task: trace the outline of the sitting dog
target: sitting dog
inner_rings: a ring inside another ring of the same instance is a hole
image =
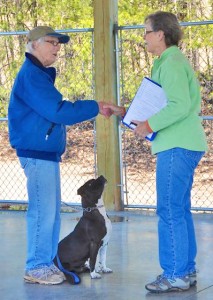
[[[58,254],[55,260],[55,263],[64,274],[66,278],[70,283],[75,284],[80,283],[80,279],[76,273],[86,272],[89,268],[91,279],[101,278],[100,272],[111,274],[112,270],[106,267],[106,257],[107,247],[111,232],[112,227],[111,222],[106,213],[102,197],[105,185],[107,181],[102,175],[96,179],[91,179],[78,189],[77,193],[81,196],[81,199],[83,211],[83,215],[72,232],[62,240],[60,242],[58,248]]]

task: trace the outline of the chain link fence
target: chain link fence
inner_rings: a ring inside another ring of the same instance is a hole
[[[1,70],[0,81],[0,117],[0,175],[0,201],[4,202],[13,200],[18,202],[27,201],[25,178],[14,151],[9,145],[6,115],[10,90],[16,74],[14,68],[18,70],[24,58],[25,44],[25,32],[0,34],[0,47],[5,50],[0,53],[0,66]],[[133,134],[121,125],[121,150],[124,191],[123,197],[126,208],[154,208],[156,199],[155,190],[155,156],[150,155],[150,143],[146,141],[140,142],[134,138]],[[61,56],[55,66],[58,74],[56,82],[58,88],[66,99],[94,99],[93,64],[93,29],[84,29],[82,30],[71,30],[61,31],[70,35],[72,41],[61,50]],[[73,205],[81,201],[76,192],[79,186],[87,180],[96,176],[97,171],[96,158],[96,149],[95,122],[93,120],[67,128],[67,148],[61,164],[62,196],[62,201]],[[117,28],[116,33],[117,71],[120,77],[118,88],[119,98],[122,105],[128,106],[144,76],[149,76],[153,58],[147,53],[143,43],[143,26],[134,26]],[[202,88],[202,115],[213,115],[212,105],[213,101],[213,77],[212,73],[213,55],[213,42],[212,37],[213,21],[194,24],[190,23],[183,24],[186,38],[181,47],[190,60],[198,75]],[[194,186],[192,192],[192,205],[194,209],[203,210],[213,210],[213,159],[213,118],[205,117],[204,123],[209,145],[209,152],[206,154],[196,172]]]
[[[213,75],[212,71],[213,67],[213,21],[197,22],[182,23],[184,33],[184,37],[181,48],[190,61],[199,78],[201,84],[202,102],[202,109],[201,114],[205,117],[203,122],[208,140],[209,150],[205,155],[196,171],[192,195],[192,205],[194,209],[213,210],[213,118]],[[124,184],[125,197],[124,197],[127,207],[139,207],[148,208],[156,206],[155,173],[155,156],[150,155],[150,143],[146,141],[137,141],[129,130],[123,127],[123,140],[122,144],[123,148]],[[150,54],[146,52],[146,47],[143,39],[144,31],[144,25],[139,26],[130,26],[118,27],[118,33],[116,38],[118,67],[120,71],[120,97],[121,104],[128,107],[130,99],[133,98],[144,76],[150,77],[153,58]]]
[[[124,188],[124,200],[126,207],[133,208],[155,208],[156,206],[155,171],[155,166],[156,158],[150,154],[150,146],[149,142],[136,140],[130,130],[123,128],[122,132],[123,136],[123,152]],[[209,150],[202,159],[197,169],[196,170],[192,192],[192,209],[195,210],[213,211],[213,116],[203,121],[208,139]]]
[[[70,35],[70,43],[61,47],[60,56],[55,66],[57,70],[57,76],[56,85],[65,99],[69,99],[74,102],[77,99],[94,99],[93,64],[93,29],[84,29],[60,31]],[[62,201],[79,204],[81,199],[77,194],[77,188],[89,179],[93,178],[96,174],[96,161],[94,120],[90,122],[86,122],[73,126],[67,126],[67,146],[61,166]],[[26,180],[23,171],[20,166],[14,150],[9,145],[8,137],[7,118],[1,118],[0,123],[0,200],[6,202],[16,201],[20,203],[27,201]],[[0,53],[0,66],[1,70],[0,81],[0,116],[7,117],[8,100],[12,84],[17,72],[20,67],[24,57],[26,37],[26,32],[12,32],[0,34],[0,48],[5,50]]]

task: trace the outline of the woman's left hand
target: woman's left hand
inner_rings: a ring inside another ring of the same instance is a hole
[[[140,138],[144,138],[149,134],[151,133],[149,132],[147,127],[146,122],[142,122],[135,120],[132,121],[132,122],[137,125],[133,132],[136,137]]]

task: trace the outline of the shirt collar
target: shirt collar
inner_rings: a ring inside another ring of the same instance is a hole
[[[56,74],[56,69],[53,67],[44,67],[42,63],[33,55],[30,53],[26,52],[25,54],[26,58],[30,60],[32,63],[45,72],[50,75],[54,82],[55,82]]]
[[[30,53],[26,52],[25,55],[28,59],[29,59],[36,65],[40,67],[44,67],[40,61],[33,55]]]

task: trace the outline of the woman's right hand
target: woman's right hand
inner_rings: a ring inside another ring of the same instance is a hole
[[[109,103],[102,101],[100,101],[98,102],[99,106],[99,113],[106,117],[107,118],[109,118],[112,114],[118,116],[124,116],[126,112],[125,108],[121,106],[119,106]]]

